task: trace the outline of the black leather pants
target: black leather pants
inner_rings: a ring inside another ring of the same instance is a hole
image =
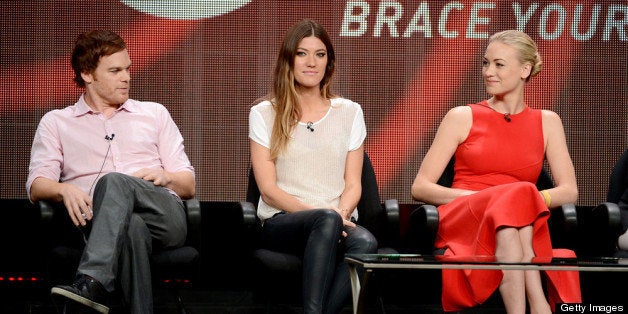
[[[377,249],[377,242],[374,236],[367,230],[359,226],[344,229],[341,216],[331,209],[315,209],[286,214],[280,214],[265,221],[263,229],[265,245],[268,249],[303,256],[303,303],[304,313],[338,313],[343,307],[351,292],[348,268],[343,259],[345,253],[375,253]],[[342,237],[343,230],[347,233],[347,237]]]

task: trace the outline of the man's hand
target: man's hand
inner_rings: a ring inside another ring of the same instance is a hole
[[[149,181],[153,182],[153,185],[166,187],[167,185],[171,183],[171,179],[163,169],[159,168],[160,169],[150,168],[143,168],[132,174],[135,177],[143,179]]]
[[[59,192],[63,200],[63,202],[74,225],[79,226],[85,226],[87,222],[93,218],[92,204],[92,200],[90,196],[82,190],[71,184],[63,184],[63,185]]]
[[[188,171],[168,172],[161,168],[142,168],[131,175],[133,176],[147,181],[151,181],[155,186],[159,186],[167,188],[175,192],[180,198],[185,199],[193,198],[195,195],[195,181],[193,172]]]

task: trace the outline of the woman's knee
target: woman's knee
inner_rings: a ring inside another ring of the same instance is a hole
[[[377,253],[378,244],[377,239],[367,230],[361,227],[356,226],[353,231],[348,232],[348,235],[346,240],[347,252],[352,253]]]
[[[517,229],[510,227],[498,229],[496,236],[496,249],[495,254],[497,258],[503,261],[521,261],[524,256],[524,252],[523,247],[519,233]]]

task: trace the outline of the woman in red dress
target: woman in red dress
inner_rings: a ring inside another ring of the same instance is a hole
[[[440,224],[435,246],[445,250],[445,255],[458,256],[490,255],[503,262],[529,261],[534,257],[566,256],[564,250],[552,250],[547,221],[550,208],[577,201],[578,194],[574,168],[567,147],[564,130],[560,117],[552,111],[532,109],[524,102],[524,85],[541,70],[542,62],[535,43],[528,35],[520,31],[508,30],[491,35],[483,59],[482,73],[487,92],[491,97],[478,103],[453,108],[443,118],[430,148],[425,156],[412,186],[412,197],[418,201],[439,205]],[[551,313],[551,307],[545,296],[539,271],[505,270],[444,270],[442,301],[444,311],[456,311],[482,304],[496,289],[500,291],[507,313],[525,313],[527,303],[531,313]],[[581,302],[578,274],[573,272],[556,272],[547,272],[550,298],[555,302]],[[554,188],[538,191],[535,185],[545,159],[556,184]],[[456,157],[454,181],[450,189],[436,183],[452,157]]]

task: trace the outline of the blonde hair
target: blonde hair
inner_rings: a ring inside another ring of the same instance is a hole
[[[276,115],[272,130],[270,141],[270,155],[274,161],[286,148],[290,139],[293,128],[297,124],[301,114],[298,104],[296,88],[295,84],[299,84],[295,81],[293,70],[294,62],[294,58],[297,52],[298,45],[303,38],[314,36],[321,40],[326,45],[327,55],[327,64],[324,76],[319,86],[323,99],[329,99],[335,96],[331,91],[331,84],[335,68],[335,52],[329,36],[323,27],[314,20],[304,19],[292,26],[287,32],[283,40],[277,59],[275,67],[273,89],[271,93],[267,98],[273,105]]]
[[[516,49],[519,55],[519,60],[522,64],[529,63],[532,67],[530,74],[525,80],[528,81],[542,70],[542,61],[536,44],[528,34],[517,30],[505,30],[494,34],[489,39],[489,43],[498,42],[508,45]]]

